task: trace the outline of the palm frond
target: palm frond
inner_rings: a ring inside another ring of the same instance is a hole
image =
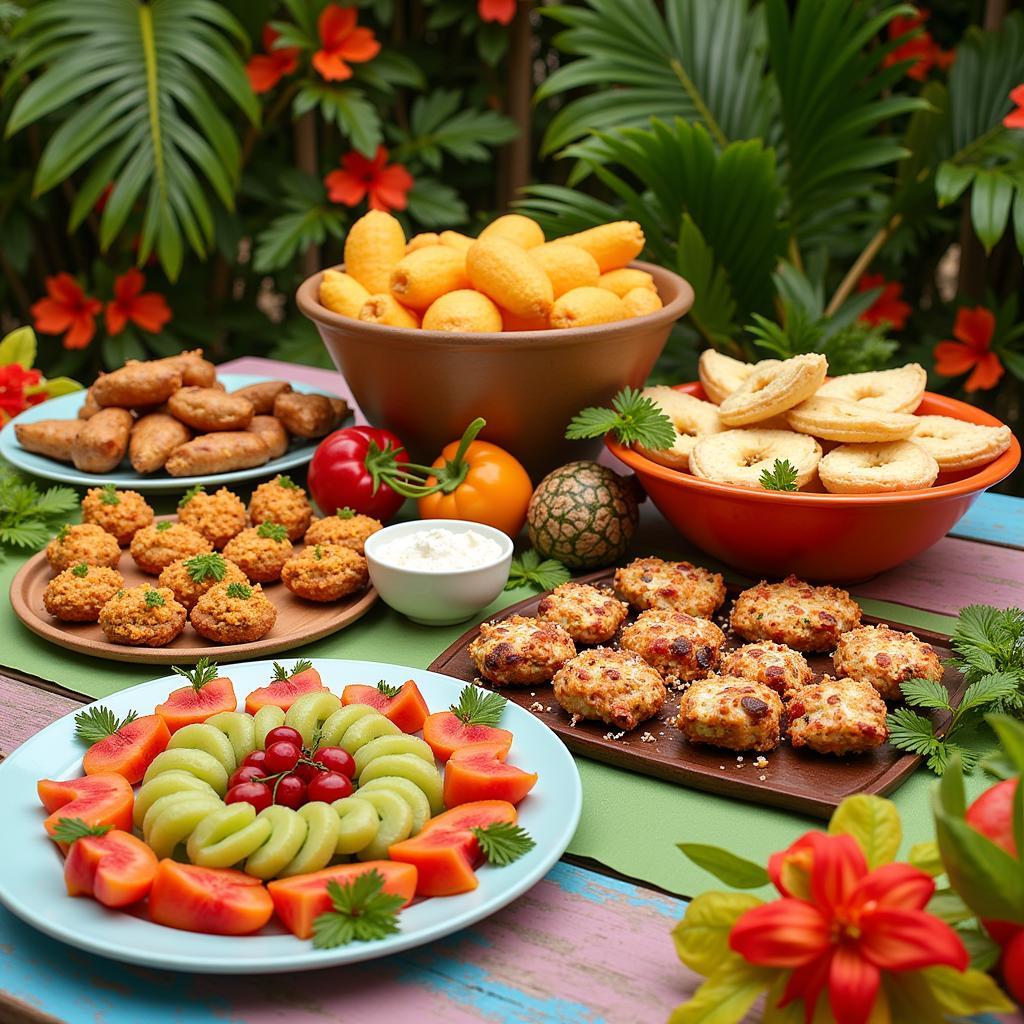
[[[232,208],[239,170],[240,146],[232,126],[211,95],[211,84],[256,124],[260,111],[237,48],[248,44],[239,22],[222,5],[206,0],[44,0],[21,17],[12,34],[18,49],[3,88],[14,89],[28,76],[35,75],[15,102],[5,131],[8,137],[50,115],[61,121],[42,152],[33,186],[37,195],[47,192],[82,168],[89,167],[72,210],[71,227],[79,225],[109,183],[115,184],[100,223],[101,246],[108,248],[139,204],[143,208],[138,256],[140,265],[155,251],[170,279],[180,272],[186,243],[202,257],[214,243],[214,219],[207,194],[211,189],[226,207]]]

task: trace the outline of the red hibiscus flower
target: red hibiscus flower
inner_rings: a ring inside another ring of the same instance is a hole
[[[1013,110],[1004,117],[1002,123],[1006,128],[1024,130],[1024,83],[1016,87],[1010,92],[1009,97],[1012,102],[1017,105],[1017,109]]]
[[[934,66],[945,71],[951,66],[955,58],[955,52],[942,50],[924,26],[929,14],[927,9],[918,7],[916,17],[897,16],[888,24],[888,36],[891,41],[914,34],[885,56],[883,66],[888,67],[894,64],[910,60],[914,61],[905,74],[918,81],[924,81]]]
[[[900,330],[904,328],[911,310],[910,305],[901,300],[903,285],[897,282],[886,282],[882,274],[864,274],[858,283],[858,291],[863,292],[881,288],[881,293],[867,310],[860,315],[859,320],[874,326],[888,324],[892,329]]]
[[[268,24],[263,28],[262,40],[265,53],[253,55],[246,65],[246,71],[253,89],[258,94],[264,93],[274,88],[284,76],[292,73],[296,70],[300,51],[298,47],[274,48],[274,44],[279,37],[279,33]]]
[[[1005,372],[997,354],[990,350],[995,327],[995,315],[985,307],[979,306],[970,309],[962,308],[958,310],[953,330],[956,341],[947,340],[939,342],[933,350],[936,372],[945,376],[957,376],[971,371],[964,385],[966,392],[992,389]]]
[[[852,836],[809,833],[784,853],[774,856],[768,869],[784,898],[746,911],[735,923],[729,938],[731,948],[752,964],[792,970],[780,1006],[802,998],[808,1023],[812,1021],[821,995],[827,992],[830,1007],[837,1024],[866,1024],[879,994],[883,973],[919,970],[934,965],[947,965],[963,972],[969,965],[969,955],[953,929],[924,910],[936,887],[929,876],[910,865],[891,863],[869,872],[862,851]]]
[[[110,336],[115,336],[123,331],[129,319],[146,332],[159,333],[173,316],[163,296],[155,292],[141,292],[145,282],[143,274],[137,268],[131,268],[116,279],[114,286],[114,298],[106,306],[105,318],[107,331]]]
[[[35,329],[41,333],[53,335],[64,334],[63,345],[69,349],[85,348],[95,335],[95,316],[103,309],[100,301],[86,295],[75,279],[69,273],[63,272],[45,279],[48,298],[39,299],[31,308]]]
[[[42,376],[38,369],[26,369],[17,363],[0,366],[0,417],[5,421],[32,405],[38,404],[48,397],[43,390],[26,396],[24,388],[39,385]]]
[[[381,48],[371,29],[357,27],[357,13],[354,9],[331,3],[323,10],[318,20],[318,29],[322,48],[313,55],[312,64],[323,78],[329,81],[339,81],[349,79],[353,73],[348,64],[370,61],[378,54]]]
[[[356,151],[349,152],[341,159],[341,169],[330,172],[324,179],[330,201],[354,207],[368,195],[370,209],[386,211],[406,209],[407,194],[414,184],[413,176],[400,164],[387,165],[388,152],[383,146],[379,146],[372,161]]]
[[[477,4],[478,14],[481,20],[485,22],[496,22],[507,26],[514,18],[516,11],[516,0],[478,0]]]

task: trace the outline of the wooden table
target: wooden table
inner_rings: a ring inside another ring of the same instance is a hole
[[[599,865],[562,862],[537,886],[511,906],[477,926],[410,953],[369,964],[299,974],[249,978],[184,975],[123,965],[68,948],[32,930],[0,907],[0,1022],[65,1022],[69,1024],[205,1024],[321,1024],[332,1020],[346,1024],[479,1024],[484,1021],[514,1024],[646,1024],[667,1019],[670,1010],[689,996],[700,981],[677,962],[669,931],[683,913],[685,901],[610,875]],[[986,494],[950,536],[910,564],[855,589],[863,596],[949,615],[965,604],[980,601],[1006,606],[1024,601],[1024,501]],[[43,681],[0,674],[0,755],[55,719],[79,707],[83,698]],[[646,540],[665,535],[665,523],[648,509],[643,527]]]

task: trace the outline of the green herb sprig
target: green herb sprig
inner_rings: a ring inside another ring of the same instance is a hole
[[[525,586],[541,591],[550,590],[572,579],[569,570],[559,561],[552,559],[542,559],[535,550],[529,549],[513,559],[505,589],[509,590]]]
[[[393,698],[397,696],[400,691],[401,687],[397,685],[389,684],[386,680],[380,679],[376,685],[376,689],[383,695],[388,698]]]
[[[52,487],[42,492],[34,483],[23,481],[11,473],[2,473],[0,477],[0,543],[18,548],[37,549],[45,545],[53,530],[52,519],[64,517],[78,505],[78,497],[73,489],[65,487]]]
[[[145,604],[147,608],[164,607],[166,602],[163,596],[158,590],[150,588],[145,591]]]
[[[75,736],[90,746],[112,735],[124,726],[138,718],[138,713],[131,709],[123,719],[118,719],[114,712],[101,704],[78,713],[75,717]]]
[[[475,837],[488,863],[497,866],[505,866],[517,860],[536,846],[536,842],[522,827],[506,822],[494,822],[484,827],[474,827],[469,830]]]
[[[70,845],[79,839],[89,836],[102,836],[113,829],[113,825],[90,825],[80,818],[60,818],[57,823],[52,834],[54,839],[58,842]]]
[[[239,582],[233,582],[228,584],[226,591],[228,597],[243,600],[248,600],[252,597],[253,591],[252,587]]]
[[[176,666],[172,666],[172,671],[186,679],[197,693],[206,685],[219,677],[219,669],[217,663],[204,656],[199,658],[192,669],[187,669]]]
[[[282,488],[292,490],[298,490],[300,489],[296,483],[287,475],[278,475],[273,482]]]
[[[210,578],[218,582],[223,581],[227,567],[225,559],[219,552],[214,552],[195,556],[186,561],[184,566],[193,583],[200,584]]]
[[[88,576],[90,566],[86,562],[81,562],[72,567],[71,571],[74,576],[78,578],[84,578]]]
[[[639,444],[647,448],[657,450],[671,447],[675,438],[675,429],[671,420],[655,402],[637,389],[625,387],[613,399],[610,407],[587,407],[571,419],[564,436],[570,440],[602,437],[612,432],[619,442],[625,445]]]
[[[370,941],[382,939],[399,931],[398,913],[405,901],[401,895],[386,893],[384,889],[385,880],[378,870],[374,869],[342,885],[335,881],[328,882],[327,889],[333,909],[317,916],[313,922],[313,946],[320,949],[336,948],[354,941]]]
[[[798,490],[798,469],[787,459],[776,459],[771,469],[765,468],[758,479],[762,489],[777,491],[794,492]]]
[[[179,510],[184,507],[196,496],[205,492],[205,486],[201,484],[196,484],[189,488],[182,496],[178,503]]]
[[[300,659],[295,662],[289,671],[282,664],[275,661],[273,664],[273,672],[272,681],[276,681],[287,680],[293,676],[312,668],[312,662],[307,659]]]
[[[287,529],[281,524],[269,521],[263,521],[257,528],[257,535],[262,538],[267,538],[282,543],[288,538]]]
[[[467,725],[477,725],[496,726],[500,720],[507,702],[506,697],[471,684],[463,687],[458,704],[451,705],[450,709],[460,721]]]
[[[108,483],[102,487],[100,494],[100,500],[102,504],[112,506],[119,505],[121,500],[117,490],[116,485],[112,483]]]

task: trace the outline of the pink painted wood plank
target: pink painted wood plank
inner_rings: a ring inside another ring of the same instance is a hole
[[[928,550],[905,564],[853,588],[860,595],[954,616],[964,606],[975,603],[991,604],[1001,607],[1020,606],[1024,598],[1024,552],[950,537],[946,537]]]

